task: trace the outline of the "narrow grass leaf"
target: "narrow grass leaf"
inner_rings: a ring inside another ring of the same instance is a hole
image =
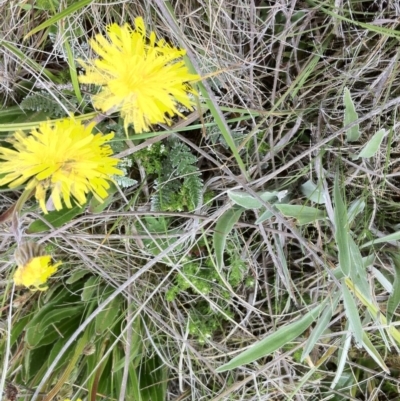
[[[364,348],[368,353],[375,361],[386,373],[390,374],[390,371],[386,365],[380,354],[371,342],[368,337],[366,333],[363,333],[363,346]]]
[[[387,306],[387,323],[390,324],[392,319],[393,315],[400,303],[400,260],[398,256],[394,255],[393,254],[394,275],[394,279],[392,291],[388,299]]]
[[[343,372],[346,365],[347,359],[347,357],[351,344],[352,335],[346,333],[342,338],[343,338],[342,342],[343,346],[339,348],[339,353],[338,358],[337,367],[334,379],[332,381],[330,388],[334,389],[339,382],[343,375]],[[346,332],[348,329],[349,323],[347,322],[345,329]]]
[[[326,305],[326,301],[313,309],[297,321],[286,326],[282,327],[272,334],[251,346],[251,347],[234,358],[232,360],[216,369],[218,373],[234,369],[238,367],[252,362],[260,358],[267,356],[300,336],[317,318],[321,310]]]
[[[338,253],[339,265],[345,275],[348,276],[350,272],[351,260],[349,246],[349,238],[347,214],[347,210],[341,196],[339,184],[338,173],[337,173],[335,178],[334,187],[334,199],[335,207],[334,211],[335,239],[337,245]]]
[[[325,204],[326,202],[325,195],[322,186],[317,185],[309,179],[308,181],[301,185],[301,190],[302,194],[306,196],[306,198],[317,204]]]
[[[340,294],[338,293],[331,302],[332,303],[328,304],[322,313],[317,322],[309,337],[303,350],[301,358],[301,362],[308,356],[313,349],[318,340],[327,328],[331,320],[333,314],[338,304],[340,298]]]
[[[361,322],[356,303],[344,280],[342,280],[342,289],[343,299],[345,310],[346,315],[350,324],[350,328],[354,336],[356,342],[360,347],[362,344],[363,331]]]
[[[226,243],[227,237],[231,231],[234,225],[239,219],[241,215],[245,209],[236,206],[228,210],[220,216],[216,224],[213,239],[214,249],[216,261],[217,268],[220,269],[225,265],[223,259]]]
[[[370,287],[367,275],[367,270],[364,264],[360,251],[358,247],[351,236],[349,235],[348,239],[349,241],[349,249],[351,257],[351,262],[350,277],[359,292],[360,290],[364,297],[364,298],[372,303]]]
[[[64,18],[75,13],[77,11],[92,2],[92,0],[81,0],[79,1],[74,1],[70,6],[59,12],[51,18],[45,19],[47,20],[33,29],[24,37],[24,41],[25,40],[34,34],[54,24]]]
[[[372,136],[372,137],[367,143],[358,155],[357,155],[352,159],[355,160],[359,158],[359,157],[364,158],[369,158],[374,156],[379,149],[381,145],[383,139],[387,134],[389,132],[384,129],[381,129]]]
[[[296,219],[299,225],[309,224],[314,222],[318,220],[322,220],[326,218],[326,214],[325,211],[320,210],[316,208],[307,206],[300,205],[280,204],[275,204],[276,208],[280,210],[283,215],[287,217],[292,217]]]
[[[357,114],[353,100],[352,100],[350,92],[346,86],[344,92],[344,96],[343,98],[345,110],[344,115],[344,127],[352,123],[358,119],[358,114]],[[360,135],[359,128],[359,124],[357,124],[347,130],[346,133],[347,138],[347,142],[351,142],[359,140]]]
[[[377,244],[382,243],[396,241],[400,240],[400,231],[398,231],[391,234],[373,240],[363,244],[360,248],[371,247],[369,246]]]

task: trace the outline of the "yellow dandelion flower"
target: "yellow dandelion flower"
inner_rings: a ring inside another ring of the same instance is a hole
[[[56,273],[57,269],[61,264],[61,261],[53,265],[51,262],[51,256],[45,255],[43,248],[39,245],[32,242],[26,242],[19,246],[15,253],[15,259],[18,265],[18,267],[14,274],[14,281],[16,285],[22,285],[28,288],[31,288],[42,291],[47,290],[48,286],[44,286],[49,277]]]
[[[113,133],[105,135],[92,133],[93,124],[84,127],[80,122],[73,119],[67,119],[53,123],[49,122],[42,123],[38,130],[33,130],[29,136],[18,130],[10,140],[13,148],[0,147],[0,174],[6,174],[0,181],[0,186],[8,184],[11,189],[26,183],[26,191],[35,189],[35,196],[44,212],[47,213],[46,204],[46,194],[50,189],[52,202],[57,210],[62,209],[61,197],[68,208],[72,208],[71,197],[81,206],[86,202],[86,196],[90,191],[100,202],[106,197],[111,175],[122,175],[122,171],[115,167],[118,163],[117,159],[110,157],[113,153],[111,147],[104,144],[113,138]]]
[[[92,60],[87,64],[79,59],[79,61],[86,71],[86,75],[80,77],[81,83],[102,85],[101,91],[93,97],[93,105],[104,112],[111,110],[119,110],[124,120],[125,131],[130,123],[134,125],[135,134],[150,130],[150,125],[164,122],[171,125],[170,117],[177,115],[182,116],[177,107],[179,103],[189,109],[193,108],[193,101],[188,93],[196,94],[195,90],[187,82],[200,79],[198,75],[189,72],[182,58],[186,51],[172,47],[162,39],[157,41],[155,33],[151,32],[148,39],[143,19],[139,16],[135,21],[135,31],[127,24],[120,26],[113,24],[107,27],[109,40],[99,34],[90,42],[93,49],[101,58]]]

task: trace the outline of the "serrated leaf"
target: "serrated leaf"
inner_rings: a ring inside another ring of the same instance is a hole
[[[301,185],[301,190],[302,194],[306,196],[306,198],[317,204],[325,204],[326,202],[324,191],[322,187],[323,186],[318,186],[313,182],[309,179],[308,181]]]
[[[276,331],[262,340],[254,344],[248,349],[237,356],[227,363],[216,369],[217,374],[226,371],[227,371],[252,362],[258,359],[266,356],[277,350],[283,346],[289,343],[301,335],[317,318],[321,310],[327,303],[323,302],[295,322],[280,328]]]
[[[344,95],[343,100],[345,109],[344,116],[344,127],[357,120],[358,120],[358,114],[357,114],[353,100],[352,100],[350,92],[347,87],[344,90]],[[358,140],[360,136],[359,127],[359,123],[350,128],[346,132],[347,142],[352,142]]]
[[[257,209],[262,207],[262,202],[261,202],[253,196],[245,192],[241,191],[228,191],[228,197],[236,204],[246,209]],[[285,191],[268,191],[258,194],[261,199],[266,202],[270,202],[274,200],[278,200],[282,198],[286,195],[288,191],[284,190]]]
[[[346,284],[344,280],[342,280],[342,289],[343,301],[345,309],[345,313],[348,319],[350,326],[350,328],[354,336],[356,343],[360,346],[362,345],[363,331],[361,322],[356,303]]]
[[[281,213],[287,217],[292,217],[296,219],[299,225],[309,224],[319,220],[325,219],[326,217],[325,211],[320,210],[316,208],[307,206],[300,205],[280,204],[276,204],[275,206]]]
[[[372,136],[372,137],[363,148],[359,154],[354,156],[352,160],[355,160],[361,157],[362,158],[369,158],[374,156],[379,149],[381,145],[383,138],[387,135],[387,131],[385,129],[381,129]]]
[[[56,227],[60,227],[70,221],[76,216],[80,214],[84,211],[84,207],[76,206],[70,209],[63,209],[59,211],[52,211],[44,215],[43,219],[50,223],[50,226],[41,220],[37,220],[30,224],[26,232],[30,234],[37,233],[51,230],[51,226]]]
[[[223,257],[225,249],[227,236],[228,236],[233,228],[234,224],[236,224],[245,209],[237,206],[233,207],[222,214],[219,218],[215,226],[215,232],[214,230],[213,240],[216,263],[217,268],[221,270],[224,265]]]

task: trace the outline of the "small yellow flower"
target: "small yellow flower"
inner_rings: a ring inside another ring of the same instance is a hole
[[[16,285],[23,285],[27,287],[42,291],[47,290],[48,286],[44,286],[50,276],[52,276],[57,270],[61,263],[51,264],[51,256],[47,255],[43,255],[44,251],[42,247],[32,242],[27,242],[19,246],[15,253],[15,259],[18,265],[18,267],[14,274],[14,281]]]
[[[156,36],[153,31],[147,39],[143,18],[139,17],[135,19],[135,31],[127,24],[120,26],[113,24],[107,27],[109,40],[101,35],[96,35],[95,39],[90,42],[93,49],[101,58],[92,60],[87,64],[80,60],[81,65],[86,69],[86,75],[79,78],[82,83],[93,84],[103,86],[99,94],[93,96],[93,105],[104,112],[112,110],[119,110],[124,120],[125,131],[129,124],[133,124],[136,134],[149,130],[150,125],[163,122],[171,124],[170,117],[176,114],[182,116],[177,108],[178,102],[187,108],[192,110],[193,102],[188,93],[196,94],[195,90],[190,87],[188,82],[200,79],[198,75],[189,72],[182,58],[186,51],[169,46],[163,39],[156,41]]]
[[[26,191],[35,189],[35,196],[44,212],[47,213],[46,204],[46,194],[49,189],[56,210],[62,209],[61,197],[68,208],[72,208],[71,197],[73,197],[80,206],[86,202],[86,196],[90,191],[101,202],[107,195],[107,191],[112,174],[123,174],[120,170],[114,167],[119,163],[117,159],[110,157],[112,153],[111,147],[104,144],[113,138],[113,133],[105,135],[92,133],[93,124],[84,127],[80,122],[73,119],[67,119],[53,123],[49,122],[42,123],[38,130],[31,131],[31,135],[27,135],[18,130],[10,140],[13,149],[0,147],[0,174],[6,174],[0,181],[0,186],[8,184],[11,189],[26,183]]]

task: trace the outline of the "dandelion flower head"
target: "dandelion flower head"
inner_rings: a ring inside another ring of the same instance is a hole
[[[14,281],[16,285],[22,285],[30,289],[44,291],[49,287],[45,285],[49,277],[56,273],[58,267],[61,263],[52,264],[51,260],[51,256],[43,254],[43,249],[38,245],[28,241],[20,246],[15,253],[15,257],[18,267],[14,274]]]
[[[87,193],[92,192],[95,197],[101,201],[106,197],[112,175],[122,175],[122,171],[115,167],[118,163],[117,159],[111,157],[113,152],[110,146],[104,143],[113,138],[113,133],[105,135],[92,133],[93,124],[84,127],[80,122],[73,119],[65,119],[54,123],[48,122],[42,123],[37,130],[32,130],[29,136],[18,130],[10,140],[13,148],[0,147],[0,174],[6,174],[0,180],[0,186],[8,184],[11,189],[26,183],[26,190],[35,190],[35,196],[44,212],[47,213],[46,204],[46,192],[51,191],[51,198],[56,209],[62,210],[61,198],[68,208],[72,208],[71,197],[80,205],[85,204]]]
[[[104,112],[112,110],[119,110],[124,120],[125,131],[129,124],[133,124],[135,133],[147,132],[151,125],[164,122],[171,125],[170,117],[177,115],[182,116],[177,107],[179,103],[189,109],[193,108],[193,101],[189,94],[196,94],[195,90],[187,83],[199,79],[198,75],[189,72],[182,58],[186,51],[171,46],[162,39],[157,41],[154,31],[147,37],[143,19],[139,16],[135,21],[135,31],[127,24],[120,26],[113,24],[107,27],[109,40],[99,34],[91,42],[92,48],[101,58],[92,60],[88,64],[80,60],[81,65],[85,68],[87,74],[80,77],[80,82],[88,84],[94,84],[102,86],[101,91],[93,97],[93,105]]]

